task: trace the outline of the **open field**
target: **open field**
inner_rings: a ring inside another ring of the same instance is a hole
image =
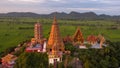
[[[28,40],[33,37],[33,36],[34,22],[35,24],[38,20],[42,23],[43,27],[43,33],[45,38],[48,38],[49,36],[51,26],[52,22],[52,19],[48,19],[28,18],[0,18],[0,52],[7,48],[12,46],[16,46],[21,42],[27,40]],[[117,23],[113,21],[107,21],[101,20],[89,21],[73,20],[58,20],[58,22],[59,24],[62,37],[65,37],[67,35],[71,35],[71,37],[74,33],[78,25],[80,26],[82,32],[85,39],[86,39],[87,36],[91,34],[98,35],[98,34],[102,34],[104,35],[106,39],[113,41],[120,41],[120,23]]]

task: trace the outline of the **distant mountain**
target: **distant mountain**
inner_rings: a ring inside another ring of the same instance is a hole
[[[73,12],[71,12],[68,14],[63,12],[59,13],[61,12],[55,12],[48,14],[38,14],[30,12],[15,12],[5,13],[7,14],[3,13],[0,13],[0,17],[35,17],[48,18],[53,18],[54,15],[58,17],[56,18],[63,19],[89,19],[87,20],[91,19],[95,20],[93,19],[111,19],[115,20],[113,19],[118,20],[120,19],[120,15],[116,16],[104,15],[106,14],[97,15],[96,13],[92,12],[78,13],[80,12],[71,11]]]
[[[30,12],[9,12],[11,13],[1,14],[0,13],[0,17],[39,17],[39,14],[34,13]]]

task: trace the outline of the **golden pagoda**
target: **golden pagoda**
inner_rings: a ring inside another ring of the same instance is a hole
[[[78,27],[73,37],[73,43],[76,43],[83,44],[84,40],[82,33],[79,27]]]
[[[42,39],[43,38],[42,31],[42,25],[40,23],[36,23],[34,26],[34,35],[35,39]]]
[[[52,51],[52,48],[55,42],[57,43],[57,47],[60,48],[57,50],[62,51],[64,51],[64,44],[62,39],[60,35],[59,27],[55,16],[54,19],[51,30],[49,40],[48,38],[47,51]]]
[[[34,26],[34,38],[31,39],[31,42],[34,43],[39,42],[37,43],[42,43],[43,38],[42,29],[42,25],[40,23],[36,23]]]

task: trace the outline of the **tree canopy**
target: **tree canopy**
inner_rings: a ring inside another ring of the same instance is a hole
[[[46,53],[27,53],[25,52],[21,54],[18,58],[16,62],[16,66],[15,64],[14,68],[34,68],[32,67],[39,68],[48,68],[48,57]]]

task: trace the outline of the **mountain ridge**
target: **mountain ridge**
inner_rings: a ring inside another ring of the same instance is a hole
[[[60,12],[53,12],[49,14],[39,14],[31,12],[14,12],[4,13],[0,13],[0,17],[36,17],[47,18],[51,18],[55,15],[57,18],[62,19],[113,19],[117,20],[120,19],[120,15],[116,15],[112,16],[111,15],[101,14],[99,15],[93,12],[85,12],[83,13],[72,11],[70,13]]]

